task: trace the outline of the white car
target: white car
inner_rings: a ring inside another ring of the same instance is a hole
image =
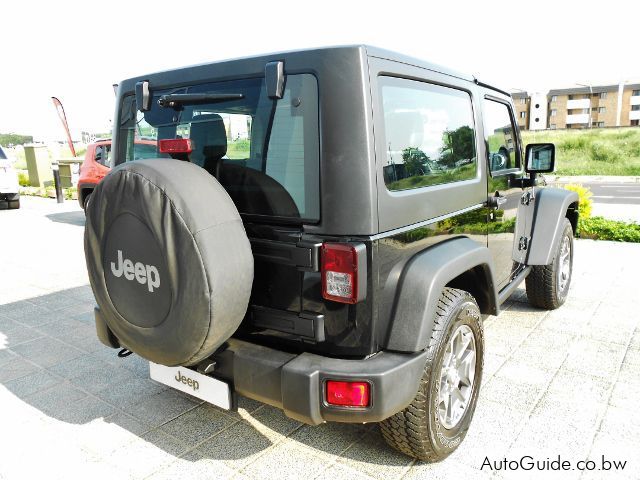
[[[0,145],[0,209],[18,209],[20,206],[20,200],[18,176],[17,172],[14,168],[11,161],[6,153]]]

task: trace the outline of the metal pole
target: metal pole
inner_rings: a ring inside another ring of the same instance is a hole
[[[54,180],[54,187],[55,185],[57,203],[63,203],[64,201],[61,184],[59,170],[59,164],[57,160],[52,161],[52,168]]]

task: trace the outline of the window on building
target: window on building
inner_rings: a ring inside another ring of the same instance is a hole
[[[631,105],[631,110],[634,111],[640,111],[640,105],[633,105],[632,107]]]
[[[593,107],[592,110],[592,112],[595,112],[599,109],[597,107]]]
[[[383,172],[384,180],[388,189],[393,191],[405,190],[471,179],[476,177],[477,171],[475,128],[470,94],[463,91],[422,82],[389,77],[380,77],[382,96],[382,109],[384,113],[384,131],[387,157]]]
[[[598,109],[598,113],[605,113],[606,111],[606,107],[599,107]]]
[[[557,100],[557,95],[552,95],[551,98],[551,102],[556,102]]]
[[[568,100],[573,100],[575,96],[573,95],[568,95]]]
[[[607,97],[607,92],[602,92],[598,94],[600,99],[606,99]]]
[[[605,122],[592,122],[592,127],[598,127],[600,128],[605,126]]]
[[[526,104],[526,98],[522,97],[524,98],[520,98],[520,104]]]
[[[632,92],[632,96],[640,96],[640,90],[633,90]]]
[[[524,112],[520,112],[519,114],[521,119],[522,118],[526,118],[526,112],[522,111]]]
[[[557,115],[557,111],[556,109],[552,109],[550,113],[551,116],[555,116]]]
[[[633,126],[638,126],[640,125],[640,121],[638,120],[631,120],[631,121],[630,125]]]
[[[582,113],[584,114],[588,114],[590,113],[590,109],[588,108],[584,109],[582,109]]]

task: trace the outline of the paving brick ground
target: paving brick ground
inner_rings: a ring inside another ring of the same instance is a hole
[[[640,324],[638,274],[640,270],[640,245],[577,241],[574,277],[568,302],[558,311],[546,312],[529,307],[522,289],[513,294],[502,314],[485,321],[487,345],[485,375],[476,414],[467,439],[452,457],[436,465],[418,463],[385,447],[376,426],[331,424],[318,427],[304,426],[268,406],[242,398],[237,414],[223,411],[149,380],[147,364],[133,355],[123,360],[96,340],[92,318],[93,298],[87,282],[82,253],[82,214],[72,203],[61,206],[46,200],[24,198],[21,211],[0,211],[0,479],[108,479],[303,478],[357,479],[432,478],[640,478]],[[593,460],[599,469],[602,461],[627,461],[624,471],[510,472],[481,469],[486,456],[491,461],[516,460],[529,455],[535,460],[555,459],[559,455],[574,465],[581,460]]]

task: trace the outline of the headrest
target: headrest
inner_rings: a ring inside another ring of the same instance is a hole
[[[200,114],[192,117],[190,132],[190,138],[192,142],[191,162],[203,167],[206,158],[215,158],[219,159],[225,155],[227,150],[227,140],[226,131],[222,117],[217,114]]]

